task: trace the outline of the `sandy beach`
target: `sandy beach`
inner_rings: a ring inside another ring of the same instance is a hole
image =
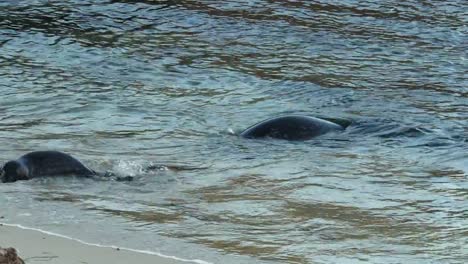
[[[122,264],[136,263],[143,264],[177,264],[198,263],[202,264],[207,262],[196,260],[192,261],[160,256],[156,254],[138,252],[129,250],[112,247],[106,247],[82,243],[79,241],[41,232],[36,230],[28,229],[2,224],[0,227],[0,247],[12,247],[16,248],[20,257],[28,264],[42,263],[53,264],[101,264],[105,263]]]

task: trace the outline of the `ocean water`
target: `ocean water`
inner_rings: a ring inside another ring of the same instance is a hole
[[[134,176],[134,182],[118,182],[112,179],[46,178],[0,185],[0,221],[44,230],[92,243],[118,246],[217,263],[465,263],[468,258],[468,22],[466,1],[292,1],[125,0],[25,1],[1,0],[0,8],[0,164],[34,150],[59,150],[71,154],[95,170]],[[351,123],[344,132],[327,134],[305,142],[242,139],[235,134],[260,120],[284,114],[301,114],[342,120]]]

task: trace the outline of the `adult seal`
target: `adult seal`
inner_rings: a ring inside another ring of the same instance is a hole
[[[295,115],[289,115],[268,119],[260,122],[244,130],[240,135],[245,138],[270,138],[290,140],[307,140],[324,134],[333,131],[341,131],[345,129],[345,127],[333,122],[326,120],[309,116]]]
[[[69,155],[58,151],[34,151],[36,152],[31,152],[22,156],[16,160],[6,162],[0,172],[0,178],[3,183],[7,183],[14,182],[18,180],[27,180],[38,177],[51,176],[93,176],[97,173],[88,168],[80,162],[80,161]]]

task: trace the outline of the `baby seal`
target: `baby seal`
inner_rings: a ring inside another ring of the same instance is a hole
[[[18,180],[27,180],[38,177],[51,176],[93,176],[97,173],[88,168],[76,159],[69,155],[58,151],[34,151],[36,152],[31,152],[22,156],[16,160],[6,162],[0,172],[0,180],[4,183],[14,182]]]
[[[323,119],[300,115],[289,115],[268,119],[260,122],[248,128],[239,135],[245,138],[270,138],[290,140],[307,140],[332,131],[341,131],[345,129],[343,126]]]

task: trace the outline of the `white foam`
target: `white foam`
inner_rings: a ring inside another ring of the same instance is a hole
[[[130,176],[134,176],[142,172],[143,166],[139,163],[135,161],[128,161],[120,160],[118,163],[113,166],[113,171],[114,171],[119,175]]]
[[[231,128],[228,128],[227,130],[228,134],[232,135],[236,135],[235,131]]]
[[[67,239],[78,242],[85,245],[94,246],[104,248],[108,248],[124,250],[145,254],[158,256],[159,257],[171,259],[178,261],[193,263],[204,264],[214,264],[203,260],[195,259],[191,260],[189,259],[185,259],[174,256],[165,255],[160,253],[146,250],[141,250],[115,246],[113,245],[104,245],[93,243],[86,242],[82,240],[55,233],[43,230],[36,228],[27,227],[17,224],[0,223],[2,225],[6,226],[19,228],[25,230],[30,230],[40,232],[49,235],[53,236]]]

